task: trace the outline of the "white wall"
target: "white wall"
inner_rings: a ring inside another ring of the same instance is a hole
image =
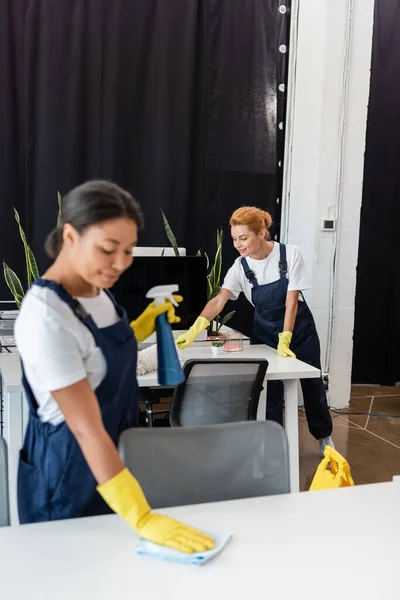
[[[338,176],[340,164],[341,132],[341,108],[343,100],[343,75],[345,52],[345,33],[348,26],[349,0],[299,0],[298,43],[296,62],[293,113],[288,123],[286,173],[287,187],[284,194],[282,238],[301,247],[309,272],[313,288],[306,295],[316,321],[321,341],[322,368],[325,372],[329,323],[330,287],[332,276],[332,255],[335,234],[321,231],[321,218],[333,215],[338,201]],[[343,178],[340,219],[338,225],[338,255],[331,358],[329,370],[330,382],[329,398],[331,406],[344,407],[349,405],[356,274],[367,111],[369,88],[374,0],[354,0],[350,54],[349,84],[344,114],[346,126],[343,150]],[[290,120],[294,126],[290,132]]]

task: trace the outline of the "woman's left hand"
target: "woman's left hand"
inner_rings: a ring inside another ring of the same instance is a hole
[[[140,343],[149,337],[156,330],[156,318],[163,313],[167,313],[167,318],[169,323],[178,323],[181,319],[176,316],[173,304],[169,300],[163,304],[158,306],[155,306],[154,302],[150,303],[142,314],[130,324],[135,334],[136,340]],[[173,297],[176,302],[179,303],[183,301],[183,297],[175,294]]]
[[[278,335],[279,340],[277,350],[277,352],[280,356],[296,358],[296,355],[291,351],[289,347],[292,339],[292,332],[288,331],[283,332]]]

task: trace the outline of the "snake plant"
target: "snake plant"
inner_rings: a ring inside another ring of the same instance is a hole
[[[27,241],[25,233],[21,223],[19,214],[14,206],[14,216],[18,226],[21,240],[23,244],[25,256],[27,289],[31,286],[32,282],[36,280],[39,276],[39,271],[35,257]],[[19,309],[25,294],[24,288],[18,275],[9,266],[3,259],[3,270],[5,281]],[[58,211],[57,226],[61,226],[61,202],[62,200],[59,191],[57,195],[58,201]]]

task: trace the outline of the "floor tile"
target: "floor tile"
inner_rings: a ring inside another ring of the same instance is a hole
[[[400,418],[380,417],[370,417],[367,426],[367,430],[400,447]],[[371,412],[379,414],[400,415],[400,396],[380,396],[374,398]],[[399,465],[399,474],[400,472],[400,463]]]
[[[333,427],[344,427],[356,429],[359,429],[361,426],[336,413],[331,412]]]
[[[343,409],[343,413],[339,410],[335,410],[333,414],[337,415],[353,424],[357,425],[363,428],[365,427],[368,419],[367,415],[348,414],[344,414],[350,412],[359,413],[363,412],[367,414],[370,410],[372,399],[372,397],[359,397],[355,396],[350,399],[350,407]]]
[[[374,398],[372,410],[373,413],[396,415],[400,415],[400,395],[393,395],[389,396],[377,396]]]

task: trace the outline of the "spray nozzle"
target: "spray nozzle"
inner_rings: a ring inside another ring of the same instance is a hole
[[[178,292],[179,287],[176,283],[171,285],[167,285],[157,286],[152,288],[147,292],[146,297],[154,300],[156,306],[162,304],[168,299],[174,306],[178,306],[178,304],[173,297],[173,293]]]

